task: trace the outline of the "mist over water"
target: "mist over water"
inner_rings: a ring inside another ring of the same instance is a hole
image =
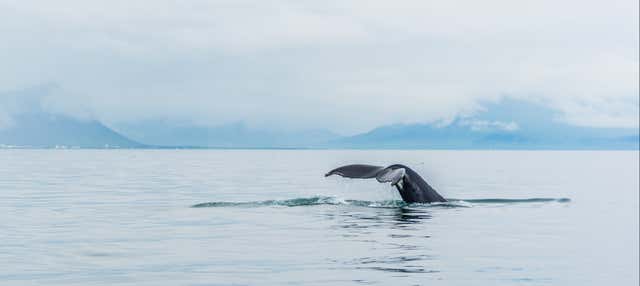
[[[570,152],[550,151],[386,151],[217,150],[0,150],[0,281],[8,285],[48,284],[53,285],[378,285],[638,285],[638,175],[639,153],[635,151]],[[392,187],[372,181],[323,176],[326,171],[350,163],[388,164],[404,163],[418,172],[451,203],[433,205],[405,204]]]

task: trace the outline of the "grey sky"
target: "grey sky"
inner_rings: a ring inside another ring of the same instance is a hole
[[[20,1],[0,0],[0,90],[5,92],[48,83],[60,86],[46,99],[53,108],[74,114],[86,113],[108,122],[115,122],[164,117],[210,125],[242,120],[252,125],[291,128],[325,128],[348,133],[396,122],[426,122],[445,119],[473,111],[479,102],[507,96],[543,101],[564,112],[568,121],[580,125],[634,127],[638,125],[638,80],[639,74],[638,1],[249,1]]]

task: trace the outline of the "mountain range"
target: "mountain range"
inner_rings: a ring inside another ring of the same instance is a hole
[[[0,128],[0,147],[41,148],[140,148],[145,146],[126,137],[118,133],[96,120],[81,120],[61,114],[37,113],[25,113],[12,116],[11,122]]]
[[[51,113],[39,108],[25,112],[14,113],[4,124],[0,124],[0,147],[63,148],[308,148],[399,149],[616,149],[639,150],[638,128],[606,128],[586,127],[571,125],[562,120],[561,114],[542,105],[526,101],[506,99],[500,102],[485,104],[483,110],[470,116],[461,116],[447,122],[404,124],[395,124],[379,127],[367,132],[350,136],[341,136],[327,130],[276,131],[252,128],[241,122],[211,127],[185,123],[176,123],[169,120],[149,120],[120,124],[110,127],[97,120],[80,119],[61,114]]]
[[[562,120],[561,114],[540,104],[524,101],[506,99],[500,102],[485,104],[484,112],[479,112],[472,116],[457,118],[448,123],[416,124],[397,124],[379,127],[365,133],[339,139],[333,142],[333,146],[345,148],[452,149],[638,149],[639,143],[638,128],[604,128],[588,127],[571,125]]]

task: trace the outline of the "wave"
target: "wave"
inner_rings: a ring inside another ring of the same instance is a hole
[[[484,204],[493,204],[526,203],[533,203],[548,202],[552,202],[567,203],[571,201],[569,198],[534,198],[514,199],[492,198],[486,199],[471,199],[457,200],[459,201],[463,201],[471,203]],[[458,199],[448,199],[453,201]]]
[[[566,203],[571,201],[567,198],[537,198],[515,199],[489,198],[491,199],[448,199],[448,202],[436,203],[413,203],[409,204],[400,200],[374,201],[341,199],[336,197],[316,196],[317,197],[300,198],[281,200],[270,200],[242,202],[224,202],[226,201],[200,203],[190,206],[194,208],[219,207],[254,207],[277,206],[295,207],[302,206],[327,205],[347,205],[364,207],[383,208],[420,207],[471,207],[475,204],[500,204],[523,203],[540,203],[551,202]]]

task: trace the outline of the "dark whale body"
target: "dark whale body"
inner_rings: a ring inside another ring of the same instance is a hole
[[[423,178],[410,168],[400,164],[396,164],[386,167],[358,164],[353,165],[348,165],[337,168],[325,174],[325,178],[334,174],[349,178],[375,178],[379,182],[391,182],[391,185],[397,188],[403,200],[408,203],[422,203],[443,202],[447,201],[430,186]]]

